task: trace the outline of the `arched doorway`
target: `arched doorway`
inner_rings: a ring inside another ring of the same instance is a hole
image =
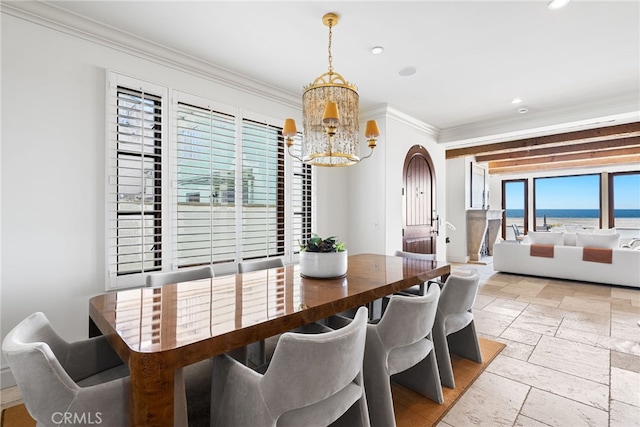
[[[437,235],[435,214],[436,210],[436,190],[435,171],[431,157],[423,146],[415,145],[408,152],[405,158],[403,173],[403,250],[416,253],[436,254],[436,241]]]

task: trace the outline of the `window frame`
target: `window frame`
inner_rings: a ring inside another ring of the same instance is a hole
[[[158,244],[161,251],[159,265],[154,267],[154,271],[172,271],[178,269],[178,243],[177,236],[178,214],[178,102],[196,106],[205,106],[214,111],[235,116],[235,179],[242,178],[242,129],[245,119],[277,129],[278,151],[283,155],[277,162],[284,165],[281,171],[277,172],[277,196],[276,208],[278,212],[277,233],[284,233],[283,248],[278,250],[286,264],[296,262],[299,249],[296,233],[310,235],[315,217],[315,203],[314,170],[308,165],[302,165],[286,153],[287,149],[282,136],[282,120],[245,110],[238,106],[232,106],[165,86],[150,83],[108,70],[106,82],[106,174],[105,196],[106,214],[106,290],[143,286],[146,274],[145,269],[125,275],[119,274],[114,269],[117,265],[117,260],[114,256],[113,237],[118,232],[117,222],[113,221],[114,207],[118,205],[114,197],[117,193],[118,168],[113,159],[117,149],[117,122],[114,118],[113,101],[118,86],[134,89],[141,88],[158,96],[162,101],[161,151],[160,170],[153,173],[160,176],[161,188],[157,190],[161,199],[159,212],[161,235]],[[242,260],[242,208],[245,203],[236,203],[242,200],[242,186],[235,185],[235,255],[234,260],[213,265],[217,274],[234,273],[238,261]],[[298,197],[296,204],[303,207],[294,213],[294,197]],[[301,232],[294,228],[297,222],[301,223]],[[294,220],[295,214],[303,217],[303,221]],[[302,188],[293,188],[299,181]]]
[[[640,175],[640,171],[624,171],[620,172],[615,172],[609,173],[607,177],[608,183],[608,228],[616,228],[615,221],[615,194],[614,181],[616,176],[633,175]]]
[[[503,211],[502,218],[502,238],[506,239],[507,222],[506,191],[506,186],[509,184],[522,183],[523,185],[524,208],[523,209],[523,229],[522,233],[526,235],[528,233],[529,227],[528,214],[529,216],[529,200],[528,193],[529,181],[526,177],[521,179],[516,179],[502,180],[502,197],[501,204]]]
[[[597,177],[598,181],[597,187],[598,195],[598,202],[597,204],[599,213],[598,222],[598,228],[602,228],[602,219],[603,215],[602,202],[602,175],[599,173],[585,173],[583,174],[577,174],[553,176],[534,177],[533,180],[533,227],[533,231],[538,231],[537,216],[537,196],[538,196],[536,187],[538,180],[556,179],[571,178],[591,176]]]

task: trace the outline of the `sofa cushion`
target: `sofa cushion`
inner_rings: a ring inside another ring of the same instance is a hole
[[[581,247],[607,248],[611,248],[611,249],[619,247],[619,234],[592,234],[576,233],[576,246]]]
[[[530,243],[533,244],[558,245],[564,245],[564,233],[554,232],[555,233],[545,232],[536,232],[532,231],[528,233]]]
[[[576,232],[565,232],[564,235],[564,245],[567,246],[576,246]]]
[[[592,234],[603,235],[608,235],[615,234],[617,233],[616,228],[611,228],[609,229],[594,229],[592,232]]]

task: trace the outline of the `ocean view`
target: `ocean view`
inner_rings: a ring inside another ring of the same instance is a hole
[[[554,226],[558,226],[568,224],[574,224],[586,227],[593,227],[598,228],[600,211],[597,209],[536,209],[537,224],[542,224],[545,215],[547,219],[547,224]],[[616,227],[627,228],[640,228],[640,209],[616,209],[614,213],[616,220]],[[515,222],[519,225],[523,223],[524,213],[524,209],[506,209],[507,224]]]

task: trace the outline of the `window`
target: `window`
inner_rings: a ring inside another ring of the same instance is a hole
[[[235,138],[235,116],[183,103],[177,103],[177,148],[176,152],[177,174],[177,266],[184,267],[212,263],[233,262],[235,258]]]
[[[640,229],[640,172],[627,172],[623,173],[614,173],[609,175],[609,227]]]
[[[284,141],[282,135],[282,129],[245,119],[242,124],[242,181],[242,259],[252,259],[284,255],[284,182],[282,178],[284,174]]]
[[[535,214],[534,218],[535,230],[544,230],[556,226],[571,226],[587,228],[600,228],[600,199],[600,174],[592,175],[566,176],[560,177],[534,178],[534,204]]]
[[[107,108],[108,126],[107,227],[108,289],[143,285],[146,272],[210,264],[220,265],[223,271],[235,271],[236,261],[283,255],[290,263],[299,249],[299,241],[310,237],[312,218],[312,168],[286,156],[282,129],[274,124],[274,120],[172,90],[173,103],[168,102],[168,88],[152,85],[109,72],[109,92]]]
[[[162,207],[164,202],[163,185],[163,161],[166,114],[164,102],[166,92],[158,86],[127,85],[119,84],[123,79],[111,81],[108,100],[109,131],[108,136],[107,175],[107,268],[109,278],[121,277],[123,283],[130,283],[136,274],[162,269],[163,252],[162,229],[164,222]]]
[[[514,235],[512,239],[506,237],[516,233],[511,229],[515,225],[521,234],[527,234],[528,230],[528,213],[527,180],[523,179],[521,180],[508,180],[502,181],[502,208],[505,210],[503,214],[504,218],[502,225],[503,238],[507,240],[516,240]]]

